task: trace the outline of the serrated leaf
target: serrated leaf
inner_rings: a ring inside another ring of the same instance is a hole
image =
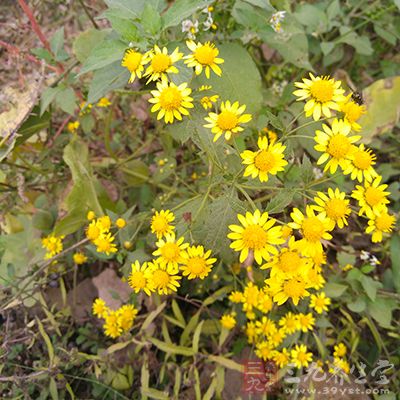
[[[103,97],[113,90],[124,87],[128,82],[130,75],[128,70],[120,65],[120,61],[117,61],[106,67],[99,69],[94,73],[93,78],[89,86],[89,91],[87,101],[90,103],[94,103],[98,101],[102,97]]]
[[[196,78],[199,85],[212,85],[213,91],[219,94],[222,101],[228,100],[232,102],[237,101],[241,104],[246,104],[246,112],[253,113],[257,113],[261,106],[262,101],[261,86],[261,79],[259,71],[252,58],[244,47],[236,43],[218,45],[220,52],[219,57],[224,58],[224,63],[220,65],[222,72],[221,78],[212,73],[209,80],[203,74]],[[246,71],[246,79],[243,78],[243,71]]]
[[[97,70],[105,67],[118,61],[120,63],[122,59],[127,48],[126,44],[118,40],[107,40],[98,44],[92,51],[89,56],[86,60],[78,76],[86,73],[90,71]]]
[[[196,11],[201,10],[205,8],[212,3],[212,0],[177,0],[172,3],[171,7],[167,10],[163,16],[163,29],[179,25],[183,20],[193,15]]]
[[[265,209],[269,214],[274,214],[279,213],[286,209],[287,206],[292,202],[295,191],[291,189],[282,189],[282,190],[278,192],[278,194],[271,199],[267,205]]]
[[[95,47],[102,43],[107,34],[106,30],[100,30],[92,28],[80,33],[75,39],[73,43],[73,52],[76,57],[81,63],[85,62],[94,47]]]
[[[236,214],[231,205],[229,199],[236,193],[233,192],[222,196],[213,201],[210,206],[210,212],[207,217],[205,223],[205,229],[206,235],[204,241],[204,243],[208,249],[214,249],[216,254],[221,254],[222,251],[228,249],[230,241],[227,237],[227,234],[229,230],[228,226],[236,221]]]

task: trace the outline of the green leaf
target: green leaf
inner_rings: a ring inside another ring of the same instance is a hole
[[[56,223],[54,230],[55,235],[59,236],[60,235],[68,235],[73,233],[77,231],[81,228],[87,223],[86,214],[86,208],[81,207],[80,209],[79,207],[71,212],[65,217]]]
[[[393,280],[394,285],[396,289],[397,293],[400,293],[400,238],[399,234],[394,234],[391,239],[390,246],[390,251],[392,264]]]
[[[41,96],[41,99],[40,104],[41,102],[40,111],[40,116],[44,115],[43,114],[47,109],[50,104],[56,97],[64,88],[63,86],[58,86],[54,87],[49,87],[44,90]]]
[[[94,74],[93,79],[89,85],[88,102],[93,103],[97,102],[101,97],[103,97],[111,91],[115,89],[122,88],[127,84],[130,75],[128,70],[120,65],[120,61],[117,61],[112,64],[98,70]]]
[[[134,187],[141,186],[145,182],[146,182],[150,174],[149,168],[143,161],[139,160],[133,160],[126,163],[122,169],[124,175],[124,179],[130,186]]]
[[[236,43],[231,43],[218,46],[220,53],[219,57],[224,58],[224,63],[220,65],[222,72],[221,78],[211,72],[211,76],[209,80],[203,74],[196,78],[200,85],[212,85],[213,91],[219,94],[222,101],[228,100],[232,102],[237,101],[241,104],[246,104],[246,112],[255,114],[260,109],[262,101],[261,86],[261,79],[260,74],[252,58],[244,47]],[[243,71],[246,71],[246,76],[244,80]]]
[[[243,373],[244,369],[243,365],[240,364],[230,359],[226,358],[222,356],[208,355],[208,360],[219,364],[228,369],[229,369]]]
[[[73,52],[77,59],[82,63],[84,63],[90,54],[93,48],[97,46],[102,43],[108,33],[104,30],[99,30],[92,28],[85,31],[80,33],[75,39],[73,43]]]
[[[183,326],[184,327],[186,326],[186,322],[184,317],[180,309],[178,304],[174,298],[172,301],[172,309],[174,314],[176,318]]]
[[[308,33],[319,32],[325,32],[329,29],[327,16],[322,9],[320,9],[317,5],[307,4],[301,4],[293,15],[301,25],[305,26]]]
[[[164,302],[160,304],[157,308],[147,315],[147,316],[142,325],[140,329],[140,331],[145,331],[149,326],[155,319],[164,309],[166,307],[166,303],[164,300]]]
[[[169,400],[170,398],[168,394],[169,393],[163,392],[152,388],[149,388],[145,389],[141,389],[141,394],[143,399],[146,395],[147,396],[153,399],[160,400]]]
[[[110,9],[118,10],[123,15],[130,19],[139,18],[142,12],[145,5],[148,0],[133,0],[135,1],[129,0],[104,0],[107,5]]]
[[[352,312],[359,313],[363,312],[366,308],[367,304],[366,299],[363,297],[357,297],[354,301],[347,303],[347,306]]]
[[[97,70],[119,61],[119,65],[122,59],[127,48],[126,44],[118,40],[108,40],[100,43],[93,49],[89,56],[86,60],[78,76],[86,73],[90,71]]]
[[[21,126],[18,131],[18,135],[15,141],[15,145],[18,146],[22,144],[32,136],[37,133],[49,127],[50,121],[50,113],[46,112],[42,115],[39,115],[39,106],[36,106],[32,111],[30,115]]]
[[[201,332],[203,325],[204,321],[201,321],[199,325],[197,326],[193,336],[192,348],[195,353],[198,353],[199,349],[199,343]]]
[[[76,103],[76,97],[73,89],[69,87],[68,87],[57,93],[56,97],[56,101],[59,107],[65,112],[71,115],[74,115],[77,104]]]
[[[365,275],[362,275],[360,282],[365,291],[367,295],[371,300],[371,301],[375,301],[377,292],[378,288],[382,288],[382,283],[378,281],[377,281],[370,277]]]
[[[267,11],[271,12],[275,12],[275,8],[270,4],[270,0],[243,0],[246,2],[254,6],[256,6],[261,8]]]
[[[340,32],[341,36],[336,40],[336,43],[345,43],[355,48],[356,52],[362,55],[366,55],[368,56],[373,54],[373,49],[370,41],[367,36],[360,36],[349,27],[345,26],[340,26]]]
[[[133,20],[120,17],[110,13],[106,14],[111,24],[113,29],[120,35],[122,39],[128,42],[137,42],[140,37],[138,29]]]
[[[181,335],[180,340],[180,345],[184,345],[188,342],[190,334],[195,328],[197,326],[201,311],[200,309],[199,311],[195,313],[189,321]]]
[[[68,54],[64,51],[64,28],[62,27],[58,30],[57,30],[50,41],[50,46],[52,51],[55,56],[56,61],[62,61],[68,58]]]
[[[326,293],[327,297],[335,298],[339,297],[347,290],[348,286],[345,285],[332,282],[327,282],[325,286],[324,287],[324,292]]]
[[[369,301],[367,310],[370,314],[378,323],[378,324],[384,328],[389,328],[391,324],[393,310],[396,309],[396,302],[391,299],[382,298],[378,297],[373,301]]]
[[[161,350],[166,353],[172,354],[176,354],[190,357],[191,356],[195,355],[195,353],[192,348],[185,347],[173,344],[163,342],[157,339],[153,338],[149,338],[148,340]]]
[[[162,24],[162,20],[159,12],[150,4],[146,4],[141,17],[141,20],[144,31],[155,37],[158,37],[161,29]]]
[[[49,389],[49,390],[52,400],[57,400],[59,399],[57,386],[56,382],[54,378],[50,378]]]
[[[226,237],[229,230],[229,225],[236,222],[236,214],[230,202],[230,198],[237,195],[235,191],[232,191],[228,194],[226,194],[214,200],[209,207],[210,211],[205,221],[205,229],[206,235],[204,241],[205,246],[209,249],[214,249],[215,254],[220,254],[229,251],[230,240]]]
[[[177,0],[172,3],[171,7],[167,10],[163,16],[163,29],[179,25],[183,20],[193,15],[196,11],[201,10],[205,8],[212,3],[212,0]]]
[[[400,114],[400,76],[397,76],[376,81],[362,91],[367,111],[367,113],[360,118],[359,123],[363,129],[362,141],[369,144],[374,136],[382,134],[391,130],[398,121],[398,117]]]
[[[286,209],[287,206],[291,204],[295,191],[291,189],[281,189],[283,190],[279,191],[277,195],[270,200],[265,209],[269,214],[274,214],[279,213]]]

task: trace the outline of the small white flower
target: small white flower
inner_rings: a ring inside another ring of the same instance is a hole
[[[316,167],[314,167],[313,170],[314,177],[317,179],[321,179],[323,176],[323,171],[320,169]]]
[[[370,263],[372,266],[376,266],[380,264],[379,260],[375,257],[377,256],[372,256],[370,259]]]
[[[212,16],[211,18],[211,14],[210,14],[207,19],[203,24],[204,25],[204,29],[202,30],[206,31],[210,29],[214,22]]]
[[[192,40],[195,39],[196,35],[195,35],[198,31],[198,25],[199,23],[197,19],[195,22],[194,22],[190,20],[185,20],[183,21],[182,22],[182,31],[183,33],[187,33],[187,37]]]
[[[281,22],[284,20],[286,12],[284,11],[278,11],[271,16],[270,21],[269,21],[273,30],[278,33],[283,31],[282,30]]]
[[[360,255],[360,259],[364,261],[368,261],[369,260],[371,256],[370,253],[364,250],[362,250]]]

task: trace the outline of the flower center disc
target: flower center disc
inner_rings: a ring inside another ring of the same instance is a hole
[[[220,129],[228,131],[236,127],[238,123],[238,119],[236,115],[230,111],[224,110],[218,115],[217,124]]]
[[[333,95],[334,91],[334,88],[332,83],[326,80],[316,80],[318,81],[314,81],[310,89],[311,95],[319,102],[324,103],[332,100]]]
[[[143,273],[139,271],[136,271],[131,274],[130,280],[132,284],[133,285],[138,288],[144,288],[146,285],[146,280]]]
[[[256,250],[260,249],[264,247],[267,241],[268,236],[266,232],[262,228],[261,226],[257,225],[250,225],[245,228],[242,235],[243,237],[242,239],[244,244],[247,248]]]
[[[160,99],[160,104],[163,109],[168,110],[172,110],[177,109],[181,106],[182,96],[178,89],[174,87],[169,87],[165,89],[161,92]]]
[[[125,64],[129,71],[136,71],[141,61],[142,57],[143,56],[139,53],[135,52],[130,52],[126,57]]]
[[[255,165],[259,170],[263,172],[267,172],[271,170],[275,165],[275,156],[271,152],[264,150],[263,150],[259,152],[259,153],[255,158]]]
[[[328,201],[327,202],[325,207],[327,216],[333,220],[337,220],[345,216],[346,212],[346,205],[344,201],[340,199],[332,199]]]
[[[358,151],[354,154],[354,158],[353,163],[358,169],[365,170],[369,168],[372,164],[372,158],[370,154],[364,151]]]
[[[198,275],[199,275],[205,271],[206,267],[206,263],[204,259],[205,258],[198,257],[194,257],[190,259],[189,258],[187,265],[187,267],[193,274]]]
[[[168,260],[175,261],[179,255],[180,251],[179,246],[174,243],[166,243],[162,248],[161,252],[163,257]]]
[[[301,282],[293,279],[286,282],[283,287],[285,294],[289,297],[301,297],[304,293],[305,289],[305,285]]]
[[[384,196],[380,190],[374,187],[370,186],[365,191],[365,197],[366,201],[370,206],[374,206],[381,202]]]
[[[316,242],[320,240],[322,236],[324,231],[324,227],[321,221],[316,217],[309,217],[304,220],[302,224],[302,232],[304,237],[308,240],[312,242]]]
[[[333,158],[335,158],[339,159],[345,157],[348,153],[351,147],[351,144],[347,137],[341,134],[337,134],[333,136],[330,138],[327,151]]]
[[[167,221],[162,217],[157,217],[153,219],[153,226],[154,230],[159,232],[163,232],[167,229],[168,225]]]
[[[165,54],[157,54],[153,56],[151,63],[152,69],[156,72],[163,72],[167,70],[170,66],[171,64],[171,60],[169,56]]]
[[[386,214],[383,214],[377,217],[375,223],[378,230],[382,231],[386,231],[390,229],[392,225],[392,218],[391,216]]]
[[[297,252],[292,251],[288,251],[286,252],[281,254],[280,258],[279,259],[279,265],[281,270],[285,272],[289,272],[293,271],[297,269],[301,262],[301,259],[297,253]]]
[[[153,281],[156,287],[158,288],[160,287],[164,287],[168,285],[170,278],[169,274],[165,271],[159,269],[153,272]]]
[[[216,56],[215,51],[216,50],[207,45],[204,45],[196,49],[194,56],[195,58],[200,64],[205,65],[210,65],[214,63],[214,60]]]

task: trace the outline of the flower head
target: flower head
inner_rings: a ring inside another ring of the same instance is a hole
[[[149,51],[146,55],[146,62],[150,63],[145,72],[143,76],[148,76],[149,78],[147,82],[155,81],[163,77],[167,78],[167,74],[175,73],[175,74],[179,72],[177,68],[173,64],[180,60],[183,56],[183,53],[180,53],[178,47],[169,55],[167,48],[160,49],[156,44],[153,50]]]
[[[340,110],[344,115],[345,121],[349,123],[354,131],[361,131],[361,126],[357,122],[362,115],[366,113],[366,109],[364,105],[360,105],[355,102],[351,99],[352,95],[351,94],[346,97],[344,102],[340,104]]]
[[[244,130],[241,124],[249,122],[253,117],[249,114],[243,114],[246,108],[245,105],[240,106],[237,101],[232,104],[228,101],[221,103],[220,111],[218,114],[211,111],[205,119],[208,124],[205,124],[204,127],[211,128],[211,132],[216,135],[213,140],[216,141],[220,136],[224,135],[226,140],[230,140],[232,134],[240,132]]]
[[[379,211],[384,208],[390,203],[387,197],[390,193],[390,192],[385,191],[389,185],[385,184],[380,184],[383,177],[379,176],[371,182],[365,182],[363,186],[357,185],[355,190],[353,190],[351,196],[358,201],[360,208],[359,215],[363,215],[365,213],[369,218],[373,218],[375,212]]]
[[[294,95],[298,97],[297,101],[307,100],[304,109],[307,117],[312,116],[315,121],[319,120],[322,115],[329,118],[331,117],[331,110],[339,110],[339,103],[345,101],[344,91],[341,87],[341,81],[336,81],[328,76],[318,76],[316,77],[310,73],[310,79],[304,78],[302,82],[295,82],[295,86],[301,89],[292,92]]]
[[[42,247],[46,249],[48,251],[47,252],[45,256],[46,259],[51,258],[63,251],[63,247],[62,240],[64,239],[64,235],[59,236],[55,236],[53,232],[49,236],[42,238]]]
[[[244,262],[248,255],[249,251],[253,251],[254,257],[257,263],[261,264],[263,259],[268,260],[271,254],[276,254],[277,251],[274,245],[282,244],[284,241],[282,237],[281,227],[275,225],[275,219],[269,219],[269,216],[267,212],[261,213],[258,209],[252,214],[248,211],[245,216],[240,214],[237,215],[238,218],[242,226],[236,225],[230,225],[229,228],[232,232],[228,234],[228,238],[233,239],[233,241],[230,246],[232,248],[236,251],[240,252],[240,262]]]
[[[153,255],[158,256],[158,261],[162,264],[174,269],[178,270],[178,264],[183,264],[183,252],[189,245],[188,243],[184,243],[184,238],[182,237],[176,240],[174,233],[165,235],[165,239],[161,239],[156,242],[157,250],[153,252]]]
[[[223,59],[218,57],[219,51],[213,43],[207,42],[203,44],[199,43],[196,44],[194,41],[190,40],[186,42],[188,47],[193,53],[184,57],[186,64],[190,67],[194,67],[196,75],[200,75],[204,68],[206,77],[209,78],[210,76],[210,70],[212,70],[216,75],[221,76],[222,72],[218,64],[222,64],[224,61]]]
[[[312,353],[308,352],[308,350],[306,346],[302,344],[303,345],[296,345],[294,349],[291,350],[291,356],[292,360],[291,361],[295,364],[296,368],[307,367],[312,360]]]
[[[273,296],[273,301],[279,305],[284,304],[287,300],[291,299],[296,307],[300,300],[310,295],[307,289],[309,287],[308,283],[302,273],[296,275],[288,278],[283,275],[278,275],[265,280],[266,285],[268,286],[272,296]]]
[[[73,255],[73,260],[75,264],[80,265],[86,263],[88,259],[86,255],[80,252],[78,252]]]
[[[115,223],[118,228],[121,229],[125,227],[126,225],[126,220],[122,218],[118,218]]]
[[[300,329],[301,331],[306,332],[312,330],[315,324],[315,319],[311,313],[305,314],[301,313],[297,315]]]
[[[331,299],[327,297],[325,293],[321,292],[316,294],[312,294],[310,300],[310,307],[314,309],[318,314],[322,314],[324,311],[328,311],[328,307],[331,303]]]
[[[113,242],[115,238],[110,232],[106,233],[103,233],[98,236],[93,242],[97,247],[96,251],[102,253],[100,252],[104,252],[107,256],[113,253],[117,252],[117,250],[116,246]]]
[[[155,260],[154,262],[149,262],[148,265],[150,268],[151,275],[149,279],[150,283],[158,293],[158,294],[162,295],[162,294],[166,295],[177,291],[177,289],[180,285],[179,280],[183,279],[178,274],[178,269],[173,268],[159,262]]]
[[[135,262],[131,264],[131,273],[129,274],[128,281],[129,286],[133,289],[135,293],[137,293],[142,290],[149,296],[155,290],[152,284],[152,276],[151,271],[146,262],[140,265],[139,261],[135,261]]]
[[[257,342],[255,353],[259,358],[265,361],[265,360],[272,359],[274,353],[274,349],[272,345],[269,341],[265,340],[258,343]]]
[[[317,162],[318,166],[324,163],[329,159],[328,163],[325,166],[324,171],[330,170],[332,174],[336,171],[339,165],[344,171],[348,166],[350,157],[355,148],[353,144],[361,138],[361,136],[350,136],[351,126],[342,120],[334,119],[331,127],[325,124],[322,125],[324,131],[318,130],[316,131],[316,135],[314,139],[317,143],[314,147],[317,151],[323,152]]]
[[[132,326],[138,311],[133,305],[129,304],[121,306],[116,312],[117,318],[117,323],[120,328],[125,332],[129,331],[130,330]]]
[[[100,98],[100,99],[96,105],[99,107],[104,108],[110,107],[111,103],[108,98],[104,97]]]
[[[331,230],[331,223],[324,213],[315,214],[315,209],[308,204],[305,215],[298,209],[294,207],[291,217],[293,221],[288,225],[294,229],[299,229],[303,237],[302,239],[296,242],[303,255],[311,256],[311,257],[317,253],[323,251],[321,241],[322,239],[329,240],[333,237],[327,232]]]
[[[258,138],[258,146],[259,150],[255,152],[248,150],[244,151],[240,155],[243,160],[241,164],[247,165],[243,176],[251,176],[254,180],[257,176],[262,183],[268,181],[268,174],[275,175],[279,172],[284,170],[284,167],[289,163],[284,159],[284,155],[283,153],[286,147],[280,143],[275,143],[274,141],[268,142],[267,136],[261,137]]]
[[[337,188],[334,191],[332,188],[328,188],[327,194],[318,191],[318,196],[314,198],[314,199],[317,204],[314,209],[319,212],[324,213],[329,220],[331,225],[330,228],[333,229],[336,225],[341,228],[348,224],[347,219],[351,212],[349,205],[350,201],[345,198],[346,194],[342,192]]]
[[[273,354],[273,359],[276,364],[279,368],[282,368],[289,364],[290,360],[290,354],[286,347],[284,348],[280,351],[274,351]]]
[[[133,49],[128,49],[125,53],[121,63],[122,66],[128,69],[131,74],[129,81],[131,84],[136,78],[136,77],[140,79],[142,75],[144,70],[144,66],[147,61],[143,54]]]
[[[120,336],[122,332],[122,328],[119,323],[118,318],[116,311],[109,311],[109,313],[104,317],[105,321],[103,327],[105,335],[110,337],[112,338],[116,338]]]
[[[367,233],[372,233],[372,242],[376,243],[383,241],[383,234],[392,232],[394,224],[396,220],[394,216],[389,214],[386,208],[383,208],[379,210],[375,210],[375,212],[371,219],[368,222],[368,226],[365,231]]]
[[[225,314],[220,318],[220,322],[222,327],[229,330],[233,329],[236,324],[236,319],[234,314],[232,313],[230,314]]]
[[[203,107],[205,110],[210,109],[213,107],[213,103],[217,102],[219,95],[213,95],[211,96],[205,96],[201,98],[200,102]]]
[[[290,312],[284,315],[286,316],[281,317],[278,323],[286,333],[287,334],[292,334],[301,328],[299,323],[298,316]]]
[[[364,177],[366,181],[370,181],[377,177],[378,175],[373,166],[376,164],[376,157],[374,153],[369,149],[365,148],[364,143],[355,149],[349,157],[349,162],[347,166],[343,172],[345,175],[350,174],[351,179],[353,180],[357,179],[361,183]]]
[[[151,232],[156,235],[157,239],[161,239],[164,236],[168,234],[172,234],[174,230],[174,226],[169,224],[175,220],[175,215],[169,210],[161,210],[160,212],[156,211],[151,220]]]
[[[335,358],[341,358],[345,356],[347,352],[347,350],[346,346],[342,343],[341,342],[334,346],[334,352],[333,354]]]
[[[79,121],[75,121],[73,122],[69,122],[67,125],[67,130],[71,133],[76,133],[76,132],[80,126],[80,122]]]
[[[183,276],[187,276],[189,280],[196,278],[204,279],[210,272],[213,265],[216,261],[216,258],[210,258],[211,250],[205,251],[203,246],[189,246],[182,254],[182,264],[181,268]]]
[[[108,314],[110,310],[109,309],[106,305],[105,301],[103,299],[99,298],[96,298],[94,302],[92,308],[92,310],[93,314],[99,318],[103,318],[104,319]]]
[[[164,117],[165,123],[173,123],[174,119],[182,120],[182,115],[189,115],[188,108],[193,108],[193,98],[190,97],[191,89],[187,87],[187,83],[183,83],[177,86],[172,82],[168,82],[167,78],[163,76],[161,82],[157,82],[157,90],[150,91],[153,97],[147,101],[154,104],[151,109],[151,112],[158,112],[157,119],[160,120]]]

